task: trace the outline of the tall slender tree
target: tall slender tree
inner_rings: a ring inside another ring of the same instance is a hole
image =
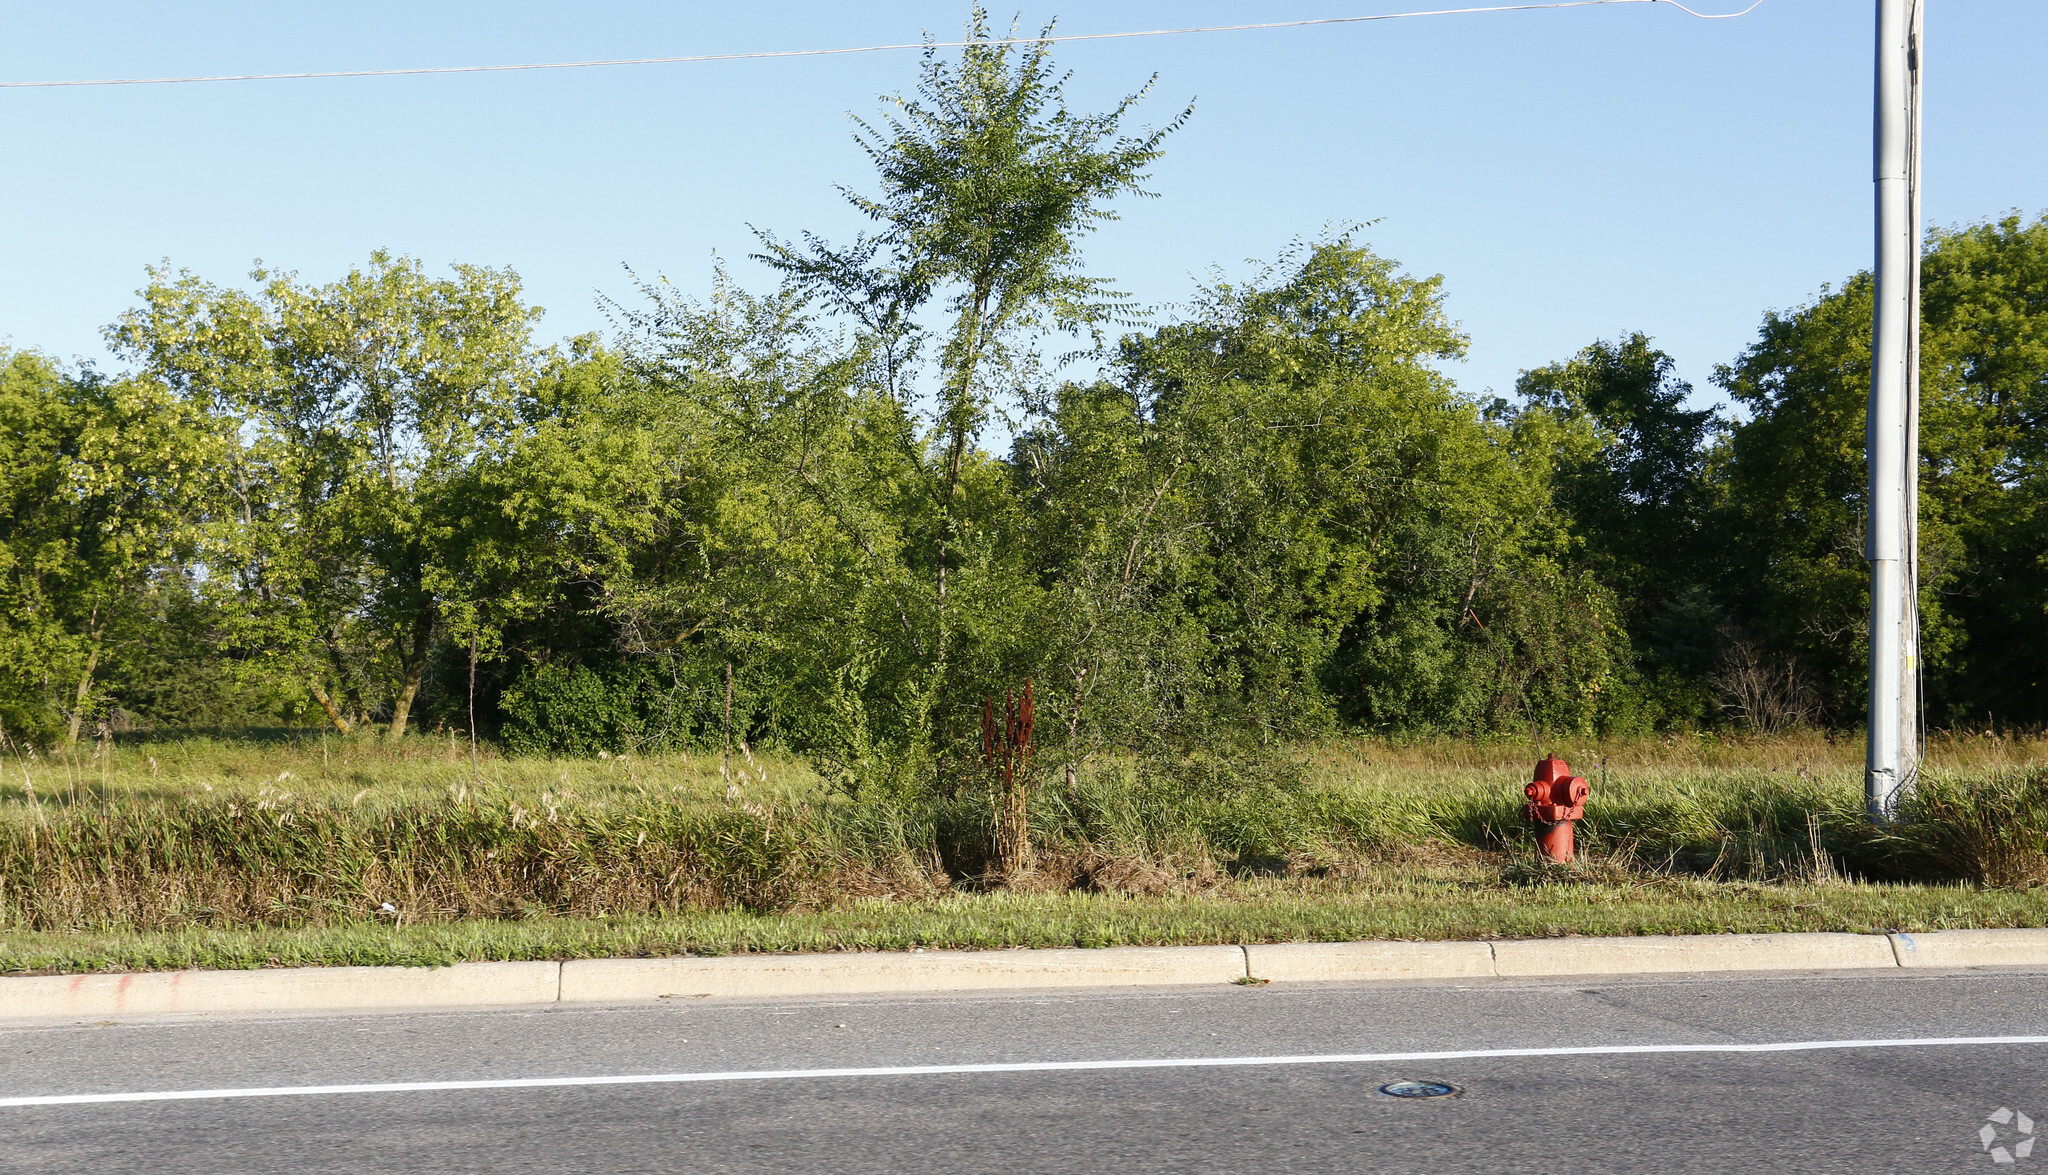
[[[877,123],[858,120],[857,140],[877,167],[879,194],[846,193],[851,204],[881,227],[842,249],[811,236],[801,250],[764,235],[764,259],[865,329],[893,392],[907,401],[914,392],[912,364],[931,330],[939,342],[927,411],[930,430],[919,442],[918,461],[932,505],[928,566],[938,618],[933,661],[943,676],[956,624],[955,582],[972,540],[963,524],[964,470],[1002,395],[1034,399],[1044,376],[1038,341],[1048,329],[1093,333],[1133,307],[1102,278],[1084,273],[1079,247],[1082,236],[1117,216],[1110,203],[1119,196],[1145,195],[1142,184],[1167,135],[1184,123],[1191,107],[1160,128],[1126,134],[1125,123],[1151,83],[1099,114],[1072,112],[1045,40],[1021,46],[994,35],[986,9],[976,6],[957,63],[928,48],[915,96],[891,95],[891,110]],[[927,328],[922,315],[939,309],[944,325]]]

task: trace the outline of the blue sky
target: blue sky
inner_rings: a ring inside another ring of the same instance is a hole
[[[1090,265],[1150,305],[1180,302],[1212,265],[1234,274],[1329,225],[1376,220],[1363,236],[1416,273],[1446,275],[1449,310],[1473,337],[1471,359],[1448,369],[1469,392],[1511,389],[1516,373],[1630,329],[1652,333],[1699,386],[1751,338],[1765,309],[1791,307],[1869,263],[1871,0],[1769,0],[1743,20],[1702,22],[1657,4],[1063,45],[1077,101],[1099,106],[1159,73],[1143,117],[1164,122],[1192,97],[1197,111],[1153,175],[1159,200],[1135,201],[1089,244]],[[717,254],[748,284],[764,284],[747,226],[848,236],[857,226],[833,186],[869,184],[846,117],[915,82],[914,53],[506,74],[0,92],[0,344],[104,361],[98,330],[132,302],[146,264],[163,258],[217,280],[239,280],[255,257],[324,282],[382,246],[440,265],[456,260],[516,268],[554,337],[603,328],[597,293],[627,294],[623,265],[704,290]],[[957,34],[967,10],[961,3],[362,3],[342,5],[28,3],[0,2],[0,80],[446,65],[859,45]],[[2048,4],[2041,0],[1934,0],[1928,20],[1926,213],[1938,225],[2048,206]],[[1394,0],[1145,3],[1021,6],[1026,25],[1059,15],[1064,33],[1351,15],[1423,6]]]

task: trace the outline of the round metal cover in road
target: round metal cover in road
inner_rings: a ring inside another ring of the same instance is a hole
[[[1380,1086],[1378,1092],[1387,1096],[1406,1099],[1421,1099],[1453,1097],[1463,1092],[1458,1087],[1441,1082],[1419,1081],[1399,1081]]]

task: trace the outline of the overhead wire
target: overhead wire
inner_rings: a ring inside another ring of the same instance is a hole
[[[1755,0],[1739,11],[1720,13],[1699,12],[1676,0],[1555,0],[1547,2],[1414,11],[1367,15],[1101,33],[1061,34],[941,42],[932,40],[852,47],[758,51],[533,63],[123,78],[34,81],[0,81],[0,88],[23,89],[388,77],[601,68],[642,65],[703,63],[849,55],[911,50],[1031,45],[1327,26],[1431,17],[1577,8],[1623,4],[1660,4],[1700,19],[1721,20],[1745,16],[1764,2]]]

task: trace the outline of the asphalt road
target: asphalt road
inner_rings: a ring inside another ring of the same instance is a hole
[[[2048,1035],[2048,972],[1982,971],[1972,973],[1682,977],[1382,986],[1309,986],[759,1002],[695,1000],[650,1007],[120,1021],[91,1024],[0,1024],[0,1097],[183,1090],[1006,1063],[1295,1057],[1245,1065],[886,1075],[782,1076],[714,1081],[351,1093],[0,1107],[0,1168],[54,1175],[72,1172],[1046,1172],[1913,1172],[2048,1168],[2048,1149],[1997,1165],[1978,1132],[2001,1106],[2029,1116],[2048,1135],[2048,1044],[1976,1043],[1755,1052],[1667,1052],[1328,1062],[1330,1054]],[[1455,1083],[1461,1097],[1403,1102],[1376,1091],[1401,1078]],[[2008,1157],[2023,1137],[2016,1114],[1993,1126]]]

